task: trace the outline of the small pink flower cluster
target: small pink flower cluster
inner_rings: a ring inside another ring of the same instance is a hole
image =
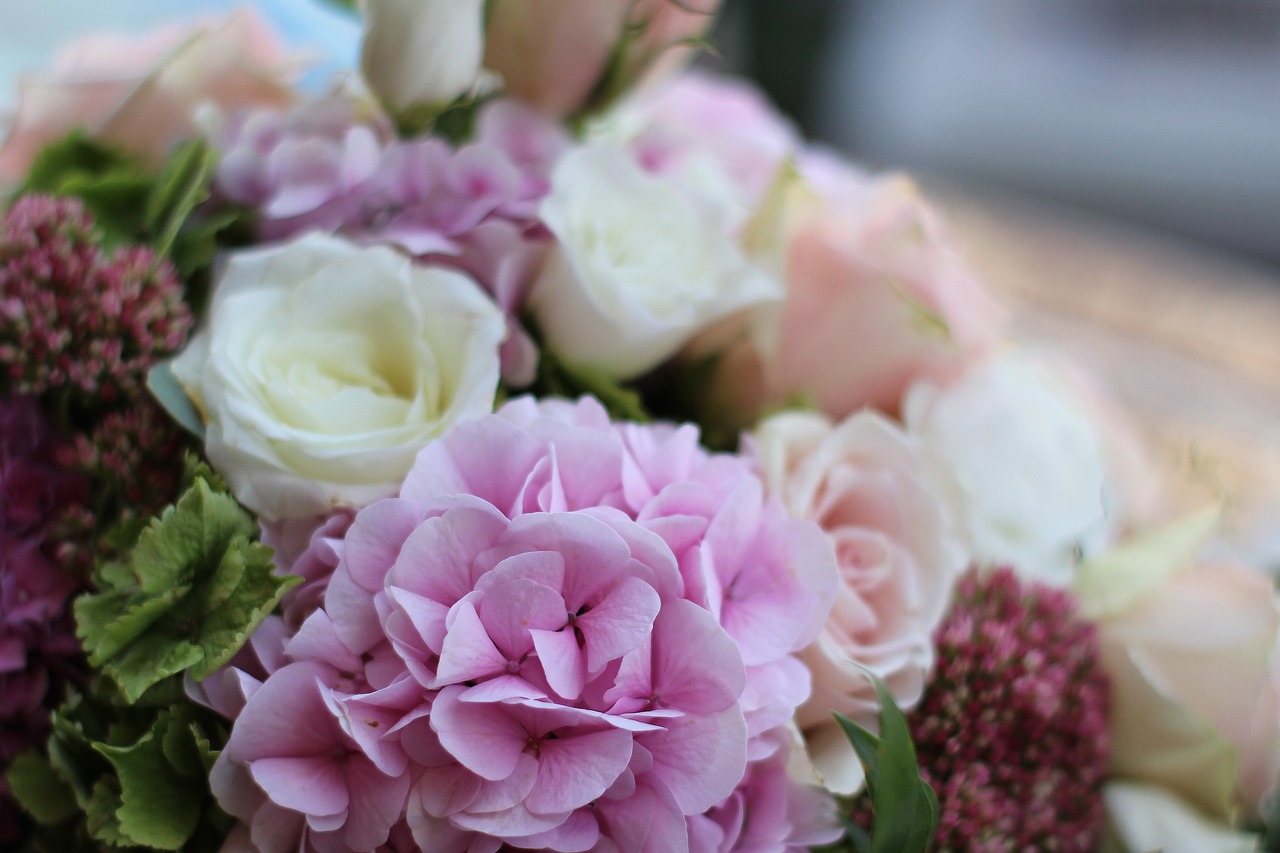
[[[413,255],[466,271],[485,287],[510,319],[513,332],[503,351],[504,376],[516,386],[532,382],[537,352],[515,320],[550,237],[536,220],[537,205],[549,189],[551,167],[571,142],[565,129],[515,101],[496,101],[486,106],[477,117],[474,140],[456,149],[437,136],[393,141],[389,129],[359,116],[359,107],[347,100],[332,99],[299,107],[289,113],[262,111],[244,115],[229,131],[215,186],[223,200],[255,209],[263,239],[283,239],[313,229],[342,232],[356,239],[397,244]]]
[[[1077,615],[1074,597],[1057,588],[1021,581],[1012,569],[1001,569],[984,578],[972,572],[959,582],[954,609],[936,634],[939,667],[918,709],[909,717],[923,775],[936,787],[941,811],[936,848],[941,851],[992,851],[1038,849],[1087,852],[1096,848],[1104,819],[1101,785],[1107,775],[1109,755],[1108,719],[1109,683],[1100,662],[1096,628]]]
[[[48,728],[50,707],[60,698],[59,685],[79,668],[80,651],[66,606],[70,595],[80,587],[78,579],[60,569],[49,530],[66,510],[84,501],[85,483],[56,466],[57,446],[36,402],[29,397],[0,402],[0,778],[15,755],[42,742]],[[17,839],[18,819],[5,788],[0,787],[0,844]]]
[[[39,394],[66,386],[94,405],[136,397],[143,389],[146,372],[157,359],[177,350],[184,342],[193,322],[173,266],[144,247],[121,248],[109,257],[96,239],[93,221],[78,200],[31,196],[18,199],[0,223],[0,368],[14,393]]]
[[[809,692],[809,673],[793,654],[813,640],[827,615],[835,580],[834,557],[816,525],[787,517],[740,457],[712,456],[699,447],[696,427],[617,425],[596,401],[538,403],[525,397],[460,428],[422,452],[400,495],[360,511],[339,543],[345,519],[332,520],[310,540],[317,553],[288,556],[321,583],[326,565],[337,565],[322,592],[294,600],[292,623],[308,597],[316,607],[294,631],[278,618],[262,627],[232,667],[193,690],[236,721],[211,777],[215,793],[258,849],[372,849],[407,838],[432,851],[495,851],[506,846],[554,850],[697,850],[798,849],[838,838],[828,801],[785,777],[790,740],[783,727]],[[275,530],[280,543],[301,539]]]

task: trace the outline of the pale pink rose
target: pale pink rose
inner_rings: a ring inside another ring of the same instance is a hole
[[[919,700],[934,662],[933,634],[947,610],[954,582],[968,561],[942,501],[927,485],[914,441],[884,416],[863,411],[835,426],[818,414],[790,412],[765,420],[754,436],[765,483],[794,516],[818,522],[835,548],[840,575],[835,601],[821,636],[800,655],[813,673],[813,693],[795,717],[807,736],[817,771],[834,790],[851,791],[860,777],[857,758],[843,737],[831,737],[833,709],[873,726],[879,709],[868,671],[885,681],[899,707],[912,708]]]
[[[0,181],[20,181],[41,149],[79,127],[104,143],[120,146],[152,165],[159,164],[175,141],[195,135],[194,115],[200,107],[210,105],[225,109],[253,106],[276,107],[288,105],[294,97],[287,84],[296,66],[287,59],[276,36],[258,14],[247,7],[224,19],[191,26],[165,28],[140,39],[115,36],[91,36],[70,44],[60,56],[50,73],[25,77],[20,84],[20,102],[14,124],[0,151]]]
[[[720,0],[701,0],[696,4],[664,0],[500,0],[493,5],[487,27],[484,65],[503,77],[507,92],[549,114],[560,116],[572,114],[586,107],[611,70],[623,76],[619,82],[629,84],[638,80],[648,67],[674,47],[707,31]],[[625,37],[627,61],[619,68],[610,69],[611,56]]]
[[[899,175],[868,177],[824,155],[807,155],[800,165],[804,181],[787,204],[785,258],[786,300],[780,309],[758,315],[736,347],[724,355],[708,397],[708,411],[739,423],[749,423],[763,409],[802,399],[838,419],[866,405],[896,414],[906,389],[919,379],[949,380],[999,340],[1000,310],[954,251],[936,215],[909,179]]]
[[[1238,805],[1249,818],[1261,814],[1280,774],[1280,615],[1273,579],[1246,566],[1230,563],[1201,563],[1179,570],[1130,608],[1099,623],[1103,658],[1112,680],[1112,770],[1115,775],[1163,787],[1178,794],[1205,813],[1228,821]]]

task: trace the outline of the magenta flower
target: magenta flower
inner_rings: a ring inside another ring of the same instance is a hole
[[[1067,592],[1042,584],[1023,583],[1012,569],[1001,569],[984,578],[972,572],[960,580],[953,610],[937,631],[938,666],[919,706],[909,717],[924,777],[932,783],[939,796],[940,820],[936,847],[941,851],[1053,849],[1067,851],[1094,851],[1105,819],[1101,788],[1108,771],[1108,681],[1100,663],[1096,629],[1077,615],[1075,600]]]
[[[420,848],[437,851],[497,850],[500,846],[560,850],[748,850],[763,837],[799,845],[830,834],[819,797],[782,782],[784,723],[808,694],[808,675],[792,653],[813,638],[830,603],[835,561],[815,528],[787,519],[739,458],[708,456],[691,428],[613,425],[594,400],[573,404],[518,400],[494,416],[468,423],[422,453],[400,497],[375,504],[355,516],[320,604],[294,634],[275,621],[245,666],[220,672],[205,699],[231,712],[244,702],[213,776],[215,794],[260,848],[369,849],[385,843],[402,820]],[[269,665],[272,643],[284,656]]]
[[[142,390],[146,372],[156,360],[179,349],[193,323],[173,266],[144,247],[121,248],[109,257],[99,246],[91,219],[78,200],[29,196],[18,199],[0,223],[0,366],[11,388],[21,393],[39,394],[65,386],[79,391],[95,404],[136,397]]]

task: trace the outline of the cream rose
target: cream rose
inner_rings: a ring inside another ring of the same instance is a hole
[[[531,307],[548,347],[568,362],[596,368],[623,379],[635,377],[662,363],[706,326],[743,308],[781,298],[781,284],[748,260],[731,232],[726,211],[685,190],[673,180],[644,172],[626,150],[597,144],[566,155],[554,170],[551,191],[540,207],[540,216],[558,241],[532,290]]]
[[[1280,612],[1272,578],[1246,566],[1230,563],[1197,563],[1179,569],[1126,606],[1101,616],[1099,634],[1104,663],[1112,682],[1112,771],[1117,776],[1169,789],[1209,817],[1228,822],[1239,809],[1252,818],[1267,813],[1265,806],[1280,773]]]
[[[484,0],[360,0],[360,10],[365,22],[361,51],[361,70],[366,81],[388,108],[401,111],[421,106],[441,108],[471,89],[476,84],[484,49],[483,19]]]
[[[138,40],[99,35],[74,42],[59,56],[52,73],[31,75],[21,80],[19,109],[11,131],[0,150],[0,181],[20,181],[41,149],[77,128],[110,145],[117,145],[153,164],[161,163],[174,141],[196,135],[195,117],[200,107],[211,105],[228,110],[246,106],[281,107],[292,103],[295,96],[289,85],[296,70],[266,22],[249,8],[223,19],[190,27],[170,27]]]
[[[967,560],[941,499],[928,487],[914,443],[900,428],[876,413],[862,412],[837,425],[814,413],[785,413],[764,421],[754,436],[765,482],[793,515],[818,522],[832,542],[841,574],[834,606],[819,639],[801,654],[813,673],[813,694],[797,713],[817,771],[832,789],[851,793],[862,778],[857,757],[832,720],[831,711],[839,711],[865,723],[874,723],[878,704],[866,671],[883,678],[900,707],[911,708],[918,702],[934,660],[933,633],[946,611],[954,582]]]
[[[361,247],[334,237],[310,234],[287,244],[233,254],[215,288],[207,324],[172,365],[173,372],[206,419],[206,453],[242,503],[270,520],[318,515],[338,505],[359,507],[395,494],[419,450],[461,420],[491,412],[499,371],[498,349],[506,329],[502,314],[473,282],[457,272],[413,265],[408,258],[387,247]]]
[[[934,483],[948,498],[974,560],[981,565],[1011,565],[1024,576],[1062,586],[1070,582],[1080,549],[1089,541],[1097,541],[1107,522],[1104,500],[1106,470],[1104,450],[1095,426],[1069,386],[1043,364],[1025,353],[1009,351],[976,365],[951,385],[917,384],[908,393],[903,411],[909,431],[923,444],[933,461]]]

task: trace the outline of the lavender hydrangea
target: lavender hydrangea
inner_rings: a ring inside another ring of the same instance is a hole
[[[214,188],[222,201],[253,208],[264,240],[284,239],[314,229],[341,233],[356,239],[397,244],[416,257],[464,270],[485,287],[509,318],[512,331],[503,350],[504,378],[518,387],[532,382],[537,355],[532,343],[517,321],[533,274],[550,239],[536,218],[537,205],[549,189],[551,168],[571,142],[566,130],[518,102],[499,100],[486,105],[477,116],[473,140],[455,148],[437,136],[397,141],[385,123],[356,101],[334,97],[284,113],[262,111],[243,115],[228,128]]]

